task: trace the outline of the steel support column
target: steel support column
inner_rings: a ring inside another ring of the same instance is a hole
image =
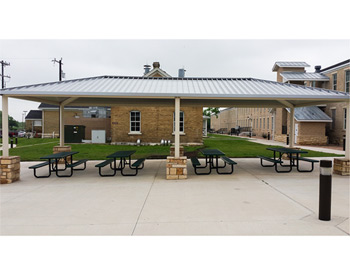
[[[346,120],[346,136],[345,153],[345,159],[350,160],[350,100],[347,105]]]
[[[175,158],[179,158],[180,156],[180,99],[181,98],[177,97],[175,99]]]
[[[59,126],[60,134],[59,132],[60,136],[60,146],[64,146],[64,123],[63,119],[64,115],[64,105],[61,103],[59,107],[60,111],[59,113],[60,119],[59,118],[60,128]]]
[[[2,98],[2,150],[4,158],[9,156],[9,134],[8,115],[8,97],[3,95]]]
[[[294,110],[295,110],[293,106],[291,109],[290,107],[290,125],[289,142],[289,147],[292,148],[294,147],[295,137],[295,129],[294,114]]]

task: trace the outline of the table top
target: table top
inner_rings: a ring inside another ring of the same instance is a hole
[[[137,151],[118,151],[112,154],[107,156],[107,158],[115,158],[128,157],[135,153]]]
[[[45,156],[39,158],[42,159],[57,159],[67,157],[67,156],[71,156],[78,153],[79,152],[73,151],[69,151],[71,152],[61,152]]]
[[[209,156],[223,156],[226,154],[221,151],[217,149],[203,149],[199,151],[204,155]]]
[[[272,148],[267,148],[267,150],[275,151],[283,153],[308,153],[307,151],[303,151],[296,149],[290,148],[280,147],[282,148],[270,147]]]

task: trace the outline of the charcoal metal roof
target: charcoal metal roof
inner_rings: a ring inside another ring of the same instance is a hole
[[[332,122],[332,119],[325,113],[319,108],[316,106],[310,106],[306,107],[303,107],[295,108],[295,111],[294,116],[297,121],[302,122]]]
[[[349,65],[350,65],[350,59],[346,59],[348,60],[345,60],[336,64],[332,65],[321,70],[320,71],[320,72],[324,72],[329,70],[334,69],[340,66]]]
[[[41,103],[38,108],[39,109],[58,109],[59,107],[59,105],[55,105],[43,103]],[[84,106],[69,106],[70,109],[85,109],[90,107]]]
[[[301,68],[310,67],[310,65],[305,62],[296,62],[280,61],[276,61],[274,65],[272,71],[276,71],[277,69],[277,67],[286,68],[284,67],[297,68]]]
[[[329,77],[320,73],[313,73],[295,72],[282,72],[279,74],[283,77],[284,81],[329,81]]]
[[[40,110],[30,110],[26,117],[24,118],[27,120],[38,120],[42,119],[42,111]]]
[[[77,98],[74,102],[68,105],[100,106],[114,103],[123,98],[126,100],[165,99],[171,99],[177,97],[199,101],[226,100],[236,101],[240,103],[244,100],[250,104],[257,105],[262,104],[262,100],[269,100],[276,106],[276,102],[280,100],[287,100],[296,107],[299,104],[317,105],[313,101],[348,101],[350,96],[342,92],[323,89],[250,78],[152,78],[117,76],[100,76],[95,77],[23,86],[0,90],[0,94],[7,95],[11,97],[35,101],[50,103],[59,103],[69,98]],[[236,106],[231,104],[225,106]]]

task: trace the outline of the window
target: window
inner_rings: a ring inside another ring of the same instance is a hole
[[[350,93],[350,70],[346,70],[348,71],[345,71],[345,92]]]
[[[346,124],[347,114],[347,110],[345,107],[343,110],[343,129],[346,130]]]
[[[263,129],[265,129],[265,118],[263,118]]]
[[[262,119],[260,117],[260,127],[259,127],[261,130],[262,126]]]
[[[332,121],[331,126],[331,130],[334,130],[335,129],[336,117],[336,109],[331,109],[331,115]]]
[[[337,74],[336,73],[332,75],[333,77],[333,90],[337,90]]]
[[[310,83],[310,87],[316,87],[316,81],[311,81]]]
[[[180,111],[180,133],[183,133],[184,131],[184,112],[182,111]],[[175,132],[175,111],[173,114],[173,132]]]
[[[269,118],[267,118],[267,129],[269,129]]]
[[[131,111],[130,114],[130,132],[141,132],[141,113],[138,111]]]
[[[34,126],[42,126],[42,121],[40,120],[34,120],[33,125]]]

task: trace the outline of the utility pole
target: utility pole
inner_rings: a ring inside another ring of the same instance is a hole
[[[57,63],[59,64],[59,81],[62,81],[63,76],[64,78],[64,72],[63,74],[62,67],[63,63],[62,62],[62,57],[60,60],[56,60],[56,58],[53,60],[52,61],[54,64]]]
[[[59,81],[62,81],[62,77],[64,77],[64,74],[62,70],[62,64],[63,66],[62,60],[62,56],[60,60],[56,60],[56,58],[53,60],[52,61],[54,64],[57,63],[59,64]],[[60,116],[61,118],[60,111],[60,107],[58,110],[58,114],[59,128],[58,126],[59,130],[59,133],[61,133],[60,124],[61,126]]]
[[[5,82],[4,78],[7,77],[5,78],[10,78],[10,76],[8,76],[4,75],[4,67],[6,66],[10,66],[10,63],[8,63],[2,60],[1,62],[0,60],[1,66],[1,72],[2,86],[1,86],[3,90],[5,87]]]

